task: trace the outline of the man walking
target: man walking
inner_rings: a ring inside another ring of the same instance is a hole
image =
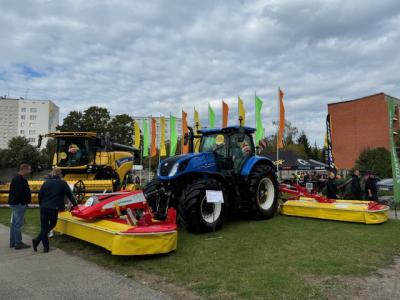
[[[42,186],[39,192],[40,218],[41,226],[41,230],[38,236],[34,239],[32,241],[34,251],[37,251],[37,247],[42,241],[45,253],[49,252],[49,242],[48,235],[51,230],[56,226],[58,214],[58,211],[63,211],[65,208],[64,200],[66,196],[73,206],[77,206],[77,204],[69,186],[62,178],[62,173],[59,168],[55,168]]]
[[[359,170],[355,170],[352,176],[351,183],[352,199],[357,200],[362,200],[362,193],[359,176],[360,174]]]
[[[23,225],[25,213],[27,205],[31,202],[31,192],[26,177],[30,174],[31,170],[31,166],[27,164],[21,164],[18,174],[14,176],[12,180],[10,185],[9,200],[8,202],[12,211],[10,231],[10,248],[14,248],[17,250],[27,248],[31,247],[30,246],[22,242],[21,226]]]

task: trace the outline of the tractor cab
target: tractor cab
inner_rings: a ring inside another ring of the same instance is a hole
[[[73,168],[74,169],[85,168],[94,162],[96,157],[96,153],[102,146],[101,139],[98,138],[96,133],[92,132],[56,132],[47,134],[43,137],[50,137],[56,139],[56,149],[53,160],[53,165],[65,169]],[[41,140],[39,137],[39,143]]]
[[[256,131],[252,128],[248,127],[233,126],[221,129],[205,129],[197,131],[202,134],[200,145],[199,152],[214,152],[216,157],[217,168],[222,171],[232,171],[235,173],[239,173],[245,162],[249,157],[255,155],[255,149],[252,134]]]

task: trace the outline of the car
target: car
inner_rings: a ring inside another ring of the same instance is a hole
[[[391,178],[385,178],[387,179],[383,179],[377,182],[377,186],[378,190],[383,191],[393,191],[393,179]]]

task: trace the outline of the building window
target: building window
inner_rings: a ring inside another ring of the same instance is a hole
[[[21,112],[26,112],[26,108],[21,108]]]
[[[30,108],[30,112],[32,113],[36,113],[37,112],[37,108]]]
[[[25,131],[24,130],[20,130],[20,134],[24,135],[25,133]]]
[[[29,134],[31,135],[35,135],[36,133],[36,131],[34,130],[29,130]]]
[[[26,116],[25,115],[21,115],[21,120],[25,120],[26,118]]]
[[[36,120],[37,118],[37,116],[35,115],[30,115],[30,120]]]
[[[28,138],[28,140],[30,143],[34,143],[35,142],[35,138]]]
[[[29,123],[29,127],[33,127],[37,124],[34,123]]]
[[[25,122],[21,122],[21,127],[24,127],[25,126]]]

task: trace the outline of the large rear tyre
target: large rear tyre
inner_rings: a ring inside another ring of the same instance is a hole
[[[216,180],[208,178],[198,179],[193,182],[188,184],[184,189],[179,199],[178,212],[178,216],[181,223],[186,227],[188,231],[198,233],[210,232],[221,228],[223,223],[225,214],[224,203],[208,203],[206,197],[206,190],[222,190],[221,184]]]
[[[157,212],[159,209],[159,197],[160,183],[158,179],[154,179],[148,183],[144,189],[143,192],[147,202],[152,209],[153,212]]]
[[[249,177],[249,185],[250,197],[255,215],[256,218],[261,219],[267,219],[273,217],[277,211],[279,206],[278,199],[279,189],[276,175],[274,170],[270,166],[266,165],[257,165],[252,171]]]

